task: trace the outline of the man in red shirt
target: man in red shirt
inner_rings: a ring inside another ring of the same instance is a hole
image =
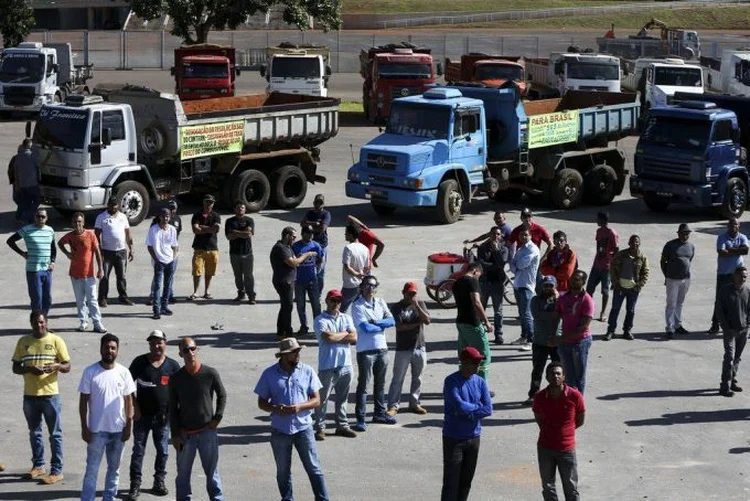
[[[515,245],[515,249],[521,246],[519,238],[521,229],[528,229],[530,233],[532,242],[539,248],[541,255],[540,262],[544,261],[551,248],[552,244],[549,232],[543,226],[533,222],[533,214],[530,209],[524,208],[520,215],[522,223],[513,229],[508,240],[508,245]],[[544,251],[542,251],[541,243],[544,242],[546,245]]]
[[[370,259],[371,267],[378,267],[377,260],[383,252],[385,246],[382,240],[368,227],[361,221],[354,216],[348,215],[347,218],[347,224],[353,224],[358,228],[360,232],[358,237],[358,241],[367,247],[370,255]]]
[[[557,500],[556,485],[556,472],[559,470],[565,498],[566,501],[579,501],[580,497],[577,489],[578,477],[575,447],[575,430],[584,425],[585,413],[584,398],[578,390],[565,384],[565,374],[562,364],[553,361],[546,367],[546,378],[549,384],[547,388],[537,393],[533,399],[532,409],[540,431],[537,444],[539,471],[542,483],[544,501]]]
[[[618,250],[619,242],[619,237],[615,230],[608,226],[609,220],[609,213],[600,211],[597,215],[597,222],[598,228],[595,236],[596,248],[595,256],[586,287],[586,291],[592,298],[598,285],[601,284],[602,306],[600,315],[597,320],[603,322],[608,303],[611,285],[610,269],[611,261]]]

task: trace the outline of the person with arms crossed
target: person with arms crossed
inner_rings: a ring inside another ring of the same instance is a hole
[[[739,231],[740,227],[738,218],[730,218],[727,224],[727,231],[721,234],[717,238],[716,246],[717,252],[717,269],[714,310],[708,334],[714,335],[719,333],[719,324],[716,312],[716,301],[718,301],[718,294],[722,287],[733,282],[733,274],[735,269],[743,265],[743,256],[748,254],[749,248],[748,237]]]
[[[240,302],[247,299],[249,304],[256,304],[255,282],[253,273],[254,261],[252,241],[254,236],[255,226],[253,218],[246,215],[246,207],[243,202],[237,201],[234,206],[235,215],[227,220],[225,224],[225,235],[229,242],[230,261],[233,272],[237,294],[233,301]]]

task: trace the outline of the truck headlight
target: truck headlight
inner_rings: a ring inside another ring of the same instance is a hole
[[[412,189],[421,189],[423,185],[424,181],[422,178],[407,178],[402,180],[402,182],[404,186]]]
[[[359,173],[358,173],[352,169],[352,170],[349,171],[348,176],[349,180],[352,181],[358,182],[360,179]]]
[[[228,93],[228,89],[222,88],[221,90],[220,88],[220,93],[222,94],[226,94]]]

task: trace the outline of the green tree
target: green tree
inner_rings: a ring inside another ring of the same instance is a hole
[[[2,9],[0,9],[0,32],[3,38],[3,45],[6,47],[13,47],[24,41],[35,24],[33,12],[28,0],[4,0]]]
[[[210,30],[234,29],[246,21],[247,17],[259,13],[264,13],[274,6],[283,7],[283,20],[302,29],[308,29],[310,16],[314,17],[316,25],[325,30],[341,28],[341,9],[339,0],[128,0],[136,15],[148,21],[168,14],[173,22],[172,34],[181,37],[186,44],[206,43]]]

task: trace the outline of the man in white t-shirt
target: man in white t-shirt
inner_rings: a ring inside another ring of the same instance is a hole
[[[133,260],[133,241],[131,236],[130,227],[127,216],[119,211],[118,200],[113,197],[108,200],[107,210],[97,216],[95,224],[95,232],[98,237],[104,263],[103,276],[100,282],[98,298],[99,307],[107,307],[107,298],[109,290],[109,278],[113,267],[116,275],[116,284],[120,303],[131,306],[135,304],[128,298],[126,280],[127,262]]]
[[[343,296],[340,311],[345,312],[357,296],[359,292],[359,287],[363,277],[369,274],[370,270],[370,257],[368,248],[357,240],[359,236],[359,231],[357,227],[353,225],[347,225],[345,229],[345,238],[348,243],[344,248],[342,258],[343,268],[342,272],[343,282],[341,291]]]
[[[171,296],[175,269],[175,262],[178,252],[177,230],[169,224],[170,210],[163,207],[157,217],[158,223],[151,226],[148,232],[146,243],[148,251],[153,261],[154,273],[151,288],[151,300],[153,308],[153,319],[158,320],[163,315],[172,315],[173,313],[168,307],[168,301]]]
[[[87,367],[83,372],[78,390],[80,394],[79,409],[83,440],[87,443],[87,453],[86,466],[81,495],[81,501],[95,501],[97,477],[102,457],[106,454],[107,462],[107,469],[102,497],[102,501],[113,501],[117,495],[119,476],[119,467],[124,445],[129,439],[132,431],[133,407],[133,398],[136,387],[129,370],[115,361],[119,350],[119,339],[114,335],[110,333],[103,335],[100,342],[101,361]]]

